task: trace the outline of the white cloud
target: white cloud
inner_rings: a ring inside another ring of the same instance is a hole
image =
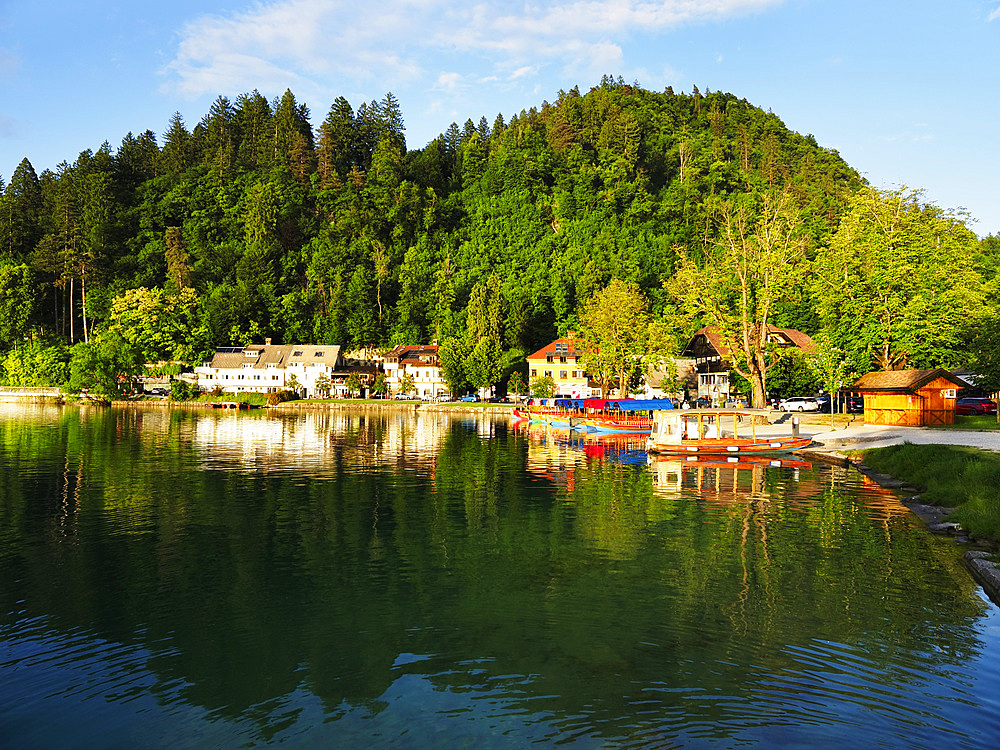
[[[463,85],[463,79],[461,75],[454,72],[442,73],[438,76],[435,89],[449,91],[454,91]]]
[[[934,136],[926,133],[917,133],[910,131],[904,131],[904,132],[882,136],[881,140],[888,143],[908,142],[909,143],[922,143],[929,142],[934,140]]]
[[[1000,6],[998,8],[991,12],[987,19],[990,23],[995,20],[1000,19]]]
[[[428,68],[441,68],[440,56],[460,55],[480,70],[484,64],[503,81],[535,75],[546,65],[557,63],[569,71],[606,72],[623,64],[622,42],[633,33],[668,30],[686,24],[708,22],[759,12],[783,4],[786,0],[568,0],[542,4],[461,3],[456,0],[378,0],[375,5],[351,3],[341,0],[279,0],[230,15],[205,15],[184,27],[175,58],[165,69],[169,89],[190,97],[257,89],[279,91],[284,88],[343,88],[340,82],[347,78],[354,87],[374,82],[389,89],[428,77]],[[447,85],[451,79],[438,80],[437,86]],[[488,72],[477,70],[481,78]]]

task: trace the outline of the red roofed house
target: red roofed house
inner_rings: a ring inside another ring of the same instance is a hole
[[[697,396],[711,398],[714,403],[722,403],[730,396],[729,383],[729,372],[731,368],[730,350],[722,344],[718,326],[707,326],[696,332],[684,349],[683,356],[693,358],[698,376],[698,387]],[[798,348],[806,352],[810,351],[816,346],[808,335],[794,329],[784,329],[768,326],[768,343],[778,348]]]
[[[412,376],[417,397],[427,400],[448,394],[450,390],[443,375],[438,354],[439,346],[435,343],[428,345],[399,345],[383,356],[383,365],[387,382],[393,395],[399,392],[402,378],[407,374]]]
[[[552,378],[556,385],[555,395],[577,398],[600,396],[601,392],[599,385],[592,384],[580,359],[584,353],[584,342],[576,336],[576,331],[568,331],[566,337],[555,340],[526,358],[528,365],[528,380],[529,384],[539,378],[548,376]]]

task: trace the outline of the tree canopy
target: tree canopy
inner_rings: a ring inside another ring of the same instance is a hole
[[[116,149],[106,142],[40,174],[24,159],[0,192],[0,285],[17,301],[0,309],[0,346],[9,350],[23,342],[70,346],[114,330],[145,357],[197,358],[205,347],[244,344],[248,339],[340,344],[348,351],[451,340],[452,388],[496,386],[517,369],[520,358],[580,324],[588,301],[617,281],[645,297],[652,321],[676,323],[679,304],[698,311],[673,332],[678,338],[713,319],[707,297],[693,305],[698,279],[712,276],[731,311],[743,304],[755,319],[814,333],[825,326],[858,372],[877,363],[949,364],[967,356],[965,313],[982,302],[980,286],[1000,269],[998,242],[977,242],[960,217],[921,203],[919,194],[874,192],[836,152],[786,128],[779,117],[727,92],[652,92],[607,76],[588,91],[560,91],[554,101],[507,116],[483,114],[450,126],[424,147],[407,151],[403,114],[394,95],[355,105],[338,96],[318,122],[290,90],[271,102],[258,92],[217,99],[200,121],[173,115],[162,131],[127,135]],[[789,280],[741,287],[739,252],[748,266],[779,251],[766,239],[773,228],[794,239],[795,253],[786,259]],[[124,314],[144,300],[174,329],[154,334]],[[767,370],[752,350],[744,368],[753,382]],[[670,279],[691,280],[682,301]]]

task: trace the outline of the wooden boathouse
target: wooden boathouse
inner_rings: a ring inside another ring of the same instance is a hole
[[[960,379],[943,369],[922,369],[918,370],[884,371],[868,373],[857,380],[849,389],[860,392],[864,399],[865,424],[899,426],[937,426],[954,424],[957,390],[965,385]]]

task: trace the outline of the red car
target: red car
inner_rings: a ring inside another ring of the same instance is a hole
[[[996,403],[989,399],[976,397],[960,398],[956,404],[956,414],[961,415],[972,415],[995,414],[997,410]]]

